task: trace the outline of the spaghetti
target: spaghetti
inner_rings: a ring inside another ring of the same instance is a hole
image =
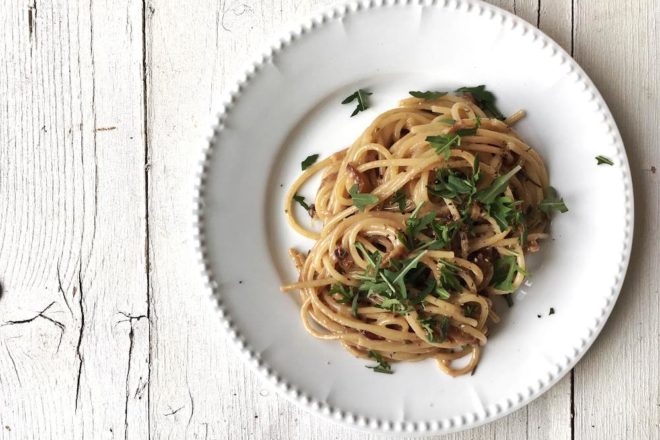
[[[433,357],[444,372],[455,377],[475,370],[488,335],[488,324],[500,321],[494,309],[495,297],[509,297],[524,281],[526,274],[525,252],[536,252],[549,224],[549,216],[542,207],[549,190],[548,175],[542,158],[509,127],[525,115],[521,111],[504,120],[497,119],[471,92],[453,94],[433,93],[430,99],[408,98],[401,101],[399,107],[380,114],[352,145],[307,168],[286,194],[285,208],[291,227],[316,242],[306,255],[292,248],[290,254],[300,276],[297,282],[282,287],[283,291],[299,291],[302,303],[300,314],[307,332],[320,339],[336,340],[357,357],[374,358],[389,368],[388,361],[416,361]],[[322,173],[322,180],[309,214],[323,224],[319,232],[304,227],[295,217],[293,204],[302,185],[316,173]],[[469,356],[467,363],[454,361]]]

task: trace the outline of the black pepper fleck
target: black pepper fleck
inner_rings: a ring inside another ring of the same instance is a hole
[[[542,315],[538,314],[537,313],[537,318],[541,318]]]
[[[239,284],[242,284],[244,282],[241,280],[239,280]]]
[[[555,310],[552,306],[549,311],[549,315],[551,315],[555,314]]]

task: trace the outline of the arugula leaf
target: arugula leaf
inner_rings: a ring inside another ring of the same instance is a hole
[[[438,284],[436,288],[436,292],[437,296],[441,299],[449,299],[451,295],[448,291],[439,284]]]
[[[416,240],[416,236],[422,231],[428,227],[434,219],[436,214],[435,212],[431,212],[418,219],[417,216],[424,203],[420,203],[415,209],[406,221],[406,229],[405,233],[401,232],[396,235],[408,250],[412,250],[415,248]]]
[[[436,178],[433,184],[428,186],[429,191],[434,195],[444,198],[453,199],[457,198],[460,195],[473,195],[476,191],[476,183],[474,179],[462,179],[453,171],[446,168],[441,168],[436,174]]]
[[[442,247],[450,243],[460,226],[460,224],[456,222],[448,224],[441,224],[437,222],[433,222],[431,225],[435,236],[435,240],[442,243]]]
[[[506,118],[497,107],[495,103],[496,99],[494,94],[486,89],[484,84],[473,87],[462,87],[456,90],[456,92],[470,93],[478,105],[487,113],[498,119],[502,120]]]
[[[433,277],[430,277],[427,281],[423,289],[418,292],[411,300],[412,303],[416,305],[421,304],[426,297],[437,288],[437,283]]]
[[[440,284],[447,292],[451,289],[453,291],[457,291],[462,288],[459,275],[457,275],[458,267],[449,263],[445,261],[441,261],[440,272]]]
[[[476,135],[477,131],[477,128],[468,128],[464,129],[460,129],[456,130],[456,134],[462,137],[465,136],[472,136]]]
[[[488,212],[496,221],[502,230],[504,230],[510,226],[514,226],[521,223],[522,217],[522,212],[517,207],[521,205],[523,201],[514,201],[508,197],[501,196],[496,198],[494,202],[486,207]]]
[[[511,293],[514,289],[513,282],[518,272],[525,273],[523,269],[519,267],[516,257],[508,255],[510,256],[502,256],[495,261],[493,277],[491,282],[491,286],[498,290]]]
[[[355,291],[353,287],[348,287],[341,284],[333,284],[329,292],[330,295],[334,295],[336,294],[340,295],[340,298],[335,300],[339,303],[346,304],[351,304],[352,315],[357,318],[358,316],[357,310],[360,293]]]
[[[447,92],[429,91],[424,92],[418,91],[410,91],[409,94],[414,97],[426,100],[434,100],[443,96],[447,95]]]
[[[568,211],[568,209],[565,204],[562,198],[560,198],[557,192],[553,187],[549,187],[547,191],[546,195],[539,205],[539,209],[545,213],[549,215],[554,211],[559,211],[560,213],[564,213]]]
[[[297,194],[295,196],[294,194],[293,200],[300,204],[305,210],[309,210],[311,208],[310,207],[306,202],[304,197]]]
[[[423,328],[428,335],[428,341],[430,342],[434,342],[434,332],[433,327],[434,321],[433,317],[429,317],[418,320],[419,325]]]
[[[392,197],[391,202],[394,204],[398,205],[398,208],[401,213],[405,213],[404,212],[406,208],[407,202],[406,196],[404,192],[398,189]]]
[[[358,186],[359,185],[355,184],[348,190],[354,205],[362,212],[364,211],[367,206],[375,204],[379,201],[378,197],[372,194],[368,193],[358,193]]]
[[[477,314],[478,316],[478,306],[475,304],[465,304],[463,307],[464,315],[467,317],[474,318]]]
[[[351,115],[351,117],[355,116],[356,114],[369,108],[369,105],[367,101],[368,96],[373,94],[363,89],[358,89],[357,91],[350,95],[341,102],[343,104],[347,104],[357,100],[357,105],[355,109]]]
[[[305,159],[305,160],[301,162],[301,169],[304,171],[316,162],[319,156],[319,154],[314,154],[309,156]]]
[[[483,189],[476,193],[476,199],[480,202],[484,204],[490,204],[494,202],[497,196],[498,196],[507,189],[508,183],[512,176],[516,174],[522,168],[520,165],[516,165],[514,168],[505,174],[496,178],[489,187]]]
[[[419,261],[428,251],[423,251],[410,260],[405,260],[404,266],[397,275],[392,282],[392,284],[398,284],[403,281],[406,274],[411,270],[417,267]],[[402,291],[404,298],[407,296],[405,290]]]
[[[601,165],[604,164],[612,166],[614,165],[613,161],[605,156],[600,155],[595,157],[596,161],[597,159],[597,165]]]
[[[378,353],[374,351],[370,350],[368,353],[368,357],[375,360],[377,362],[377,366],[366,366],[366,368],[369,368],[376,372],[387,374],[392,374],[394,373],[391,368],[391,365]]]
[[[474,161],[473,164],[473,180],[475,184],[479,181],[481,177],[480,168],[480,162],[478,156],[475,155]]]
[[[370,254],[360,241],[356,243],[356,248],[361,252],[363,257],[368,261],[370,269],[373,269],[373,273],[372,277],[376,277],[380,269],[380,265],[382,262],[382,255],[378,250]]]
[[[461,142],[460,135],[456,134],[454,135],[442,135],[430,136],[426,137],[426,141],[430,143],[435,150],[438,155],[443,155],[446,161],[449,159],[451,152],[450,150],[452,146],[460,146]]]
[[[428,335],[429,342],[436,342],[441,343],[445,341],[449,333],[450,321],[446,316],[439,316],[437,317],[431,316],[418,321],[421,327],[425,330]],[[439,338],[436,340],[435,336],[436,332],[438,334]]]

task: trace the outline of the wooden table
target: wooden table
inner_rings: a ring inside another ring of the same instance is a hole
[[[232,1],[118,0],[65,1],[4,0],[0,9],[0,282],[4,291],[0,304],[0,439],[146,438],[201,439],[369,439],[378,437],[350,430],[308,414],[274,394],[243,365],[225,337],[196,265],[191,236],[193,173],[222,98],[247,63],[279,35],[312,12],[339,3],[333,0]],[[500,0],[495,3],[539,26],[575,57],[599,87],[619,124],[629,155],[635,187],[636,219],[635,246],[623,292],[601,336],[575,369],[540,399],[502,420],[446,439],[660,439],[659,343],[660,327],[658,219],[660,200],[656,167],[660,165],[660,2],[653,0]]]

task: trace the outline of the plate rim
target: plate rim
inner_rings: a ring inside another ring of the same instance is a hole
[[[608,106],[595,85],[577,62],[548,35],[523,19],[496,6],[479,0],[357,0],[334,6],[305,19],[285,33],[248,65],[246,69],[226,92],[198,162],[193,192],[193,238],[194,250],[205,286],[211,290],[211,297],[227,336],[244,361],[260,378],[288,400],[303,409],[346,426],[377,433],[414,435],[447,434],[477,427],[503,417],[527,405],[547,391],[566,375],[583,357],[595,341],[606,323],[619,296],[627,271],[631,254],[634,234],[634,195],[629,163],[620,132]],[[475,411],[456,417],[424,421],[400,421],[376,419],[342,410],[306,395],[271,368],[249,346],[223,307],[222,294],[213,278],[205,243],[204,218],[204,201],[206,197],[206,181],[211,156],[225,127],[224,123],[242,92],[267,63],[297,40],[334,20],[341,20],[352,14],[389,6],[402,7],[428,7],[459,10],[480,15],[489,14],[489,19],[506,23],[509,31],[522,26],[523,33],[520,37],[540,41],[542,50],[549,46],[552,51],[551,58],[560,57],[560,64],[569,64],[570,73],[575,73],[575,80],[590,96],[589,102],[595,102],[599,114],[604,118],[602,124],[608,127],[608,134],[613,136],[617,157],[620,161],[625,202],[623,249],[615,282],[605,300],[598,317],[573,350],[572,357],[554,366],[555,373],[548,373],[546,379],[529,386],[525,394],[520,392],[506,398],[503,403],[494,405],[495,411],[486,410],[482,413]]]

